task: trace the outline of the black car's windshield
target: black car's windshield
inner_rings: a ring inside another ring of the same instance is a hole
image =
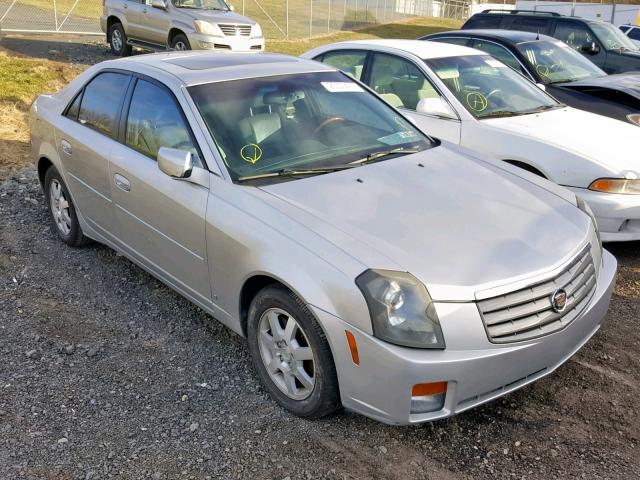
[[[233,180],[240,181],[266,176],[319,174],[346,168],[353,168],[368,161],[383,161],[396,156],[425,149],[434,145],[433,141],[420,132],[383,101],[340,72],[321,72],[246,79],[205,84],[190,87],[189,91],[218,149]]]
[[[559,103],[521,75],[494,58],[486,55],[471,55],[463,56],[438,58],[425,61],[468,111],[479,119],[513,116],[539,112],[562,106]]]
[[[638,47],[623,33],[618,28],[611,24],[602,22],[590,23],[590,26],[596,36],[607,50],[627,50],[638,51]]]
[[[208,10],[222,10],[226,11],[230,9],[224,0],[172,0],[175,7],[180,8],[186,8]]]
[[[582,55],[565,44],[559,41],[536,40],[517,44],[517,48],[524,56],[531,69],[535,70],[545,84],[559,83],[606,76],[606,73]]]

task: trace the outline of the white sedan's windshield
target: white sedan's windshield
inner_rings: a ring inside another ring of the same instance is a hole
[[[434,144],[388,105],[342,73],[336,72],[297,74],[212,83],[190,87],[189,91],[234,181],[297,170],[349,168],[358,164],[406,153],[428,148]]]
[[[544,83],[552,83],[569,82],[584,79],[606,76],[605,72],[583,56],[562,42],[538,41],[540,40],[517,44],[517,48],[525,57],[530,66],[539,74]]]
[[[424,60],[471,114],[480,119],[495,117],[519,115],[533,113],[557,107],[561,105],[521,75],[492,57],[483,55],[463,56]]]

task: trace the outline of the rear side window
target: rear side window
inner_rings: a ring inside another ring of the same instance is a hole
[[[80,103],[82,98],[82,92],[79,92],[67,110],[66,114],[65,115],[69,118],[75,120],[77,120],[80,107]]]
[[[506,65],[521,73],[527,75],[519,62],[513,54],[504,47],[495,43],[482,40],[475,40],[472,46],[474,48],[485,52],[496,58]]]
[[[546,30],[548,19],[543,18],[523,17],[514,19],[513,24],[508,28],[511,30],[515,30],[531,32],[536,33],[544,33]]]
[[[438,42],[442,43],[446,43],[458,45],[463,46],[468,46],[470,41],[468,38],[460,37],[442,37],[438,38],[427,38],[426,40]]]
[[[466,22],[463,27],[465,29],[490,29],[499,28],[504,16],[504,15],[499,14],[497,15],[475,15]]]
[[[129,75],[111,72],[107,72],[97,75],[85,88],[82,97],[79,110],[78,117],[79,122],[99,132],[112,137],[116,137],[117,133],[118,115],[120,111],[129,81]]]
[[[367,54],[363,51],[335,51],[326,53],[322,58],[322,62],[340,70],[358,80],[361,80],[363,69]]]
[[[640,29],[636,28],[633,28],[628,34],[629,38],[633,39],[634,40],[640,40]]]
[[[619,27],[622,32],[627,33],[628,31],[631,27],[627,26],[621,26]]]

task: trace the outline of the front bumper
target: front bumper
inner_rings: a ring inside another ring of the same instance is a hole
[[[595,215],[603,242],[623,241],[631,241],[640,240],[640,195],[626,195],[597,192],[586,189],[569,187],[568,188],[590,205]]]
[[[264,37],[232,36],[226,36],[218,37],[194,32],[187,35],[192,49],[217,50],[239,51],[243,52],[254,51],[264,51],[265,43]]]
[[[354,328],[342,320],[314,307],[311,307],[327,333],[336,365],[342,402],[344,407],[388,424],[414,424],[451,416],[520,388],[552,372],[566,361],[586,343],[599,328],[606,314],[613,288],[617,264],[615,258],[605,250],[596,290],[587,308],[565,329],[530,341],[499,345],[490,343],[475,303],[437,303],[436,306],[447,346],[446,350],[425,350],[400,347],[379,340]],[[418,383],[448,382],[443,408],[435,413],[410,414],[412,386]],[[352,332],[356,339],[361,364],[354,365],[346,339],[345,330]]]

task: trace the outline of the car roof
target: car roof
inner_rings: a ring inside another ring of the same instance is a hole
[[[469,29],[465,30],[458,30],[442,32],[425,37],[425,40],[429,40],[430,37],[446,37],[447,35],[451,35],[467,37],[471,36],[481,38],[499,40],[504,40],[515,44],[525,42],[538,40],[557,41],[555,38],[545,35],[529,32],[513,30],[495,29]]]
[[[519,10],[496,9],[496,10],[489,9],[475,14],[470,18],[478,16],[491,16],[504,15],[515,18],[528,17],[542,18],[551,20],[556,19],[569,19],[587,23],[611,23],[603,20],[592,19],[571,15],[565,15],[557,12],[540,10],[535,11]]]
[[[432,42],[419,40],[379,39],[374,39],[370,40],[359,40],[333,43],[325,47],[346,46],[365,49],[381,47],[399,50],[413,54],[423,59],[440,58],[444,57],[468,55],[486,55],[486,53],[468,47],[438,42]]]
[[[190,51],[188,52],[174,52],[139,55],[103,62],[98,65],[101,69],[108,68],[129,70],[135,72],[150,68],[163,71],[177,78],[187,86],[205,83],[269,76],[327,71],[336,71],[335,68],[313,61],[286,55],[261,52],[231,53],[224,52]]]

